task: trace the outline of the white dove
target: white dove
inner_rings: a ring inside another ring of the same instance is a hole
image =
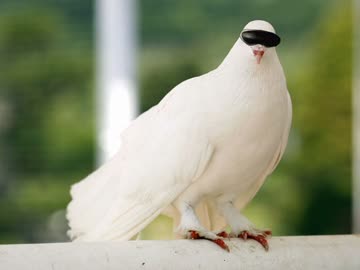
[[[248,23],[224,60],[216,69],[206,74],[182,82],[173,89],[155,106],[141,115],[121,134],[122,146],[118,153],[109,161],[82,181],[72,186],[71,190],[72,200],[67,209],[67,216],[70,228],[69,235],[74,241],[115,241],[128,240],[135,236],[160,214],[165,214],[173,218],[179,234],[185,237],[195,239],[199,238],[211,240],[223,248],[229,250],[222,237],[229,236],[255,239],[267,249],[268,245],[266,238],[269,232],[259,230],[239,212],[253,197],[278,164],[286,148],[292,117],[292,107],[284,73],[275,49],[280,40],[271,24],[265,21],[257,20]],[[227,223],[231,229],[231,234],[213,232],[223,230]]]

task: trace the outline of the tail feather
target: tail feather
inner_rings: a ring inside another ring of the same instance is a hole
[[[70,192],[72,199],[67,208],[67,216],[66,214],[70,229],[68,232],[69,237],[73,240],[85,234],[93,228],[98,221],[107,209],[116,196],[116,191],[111,182],[119,178],[109,173],[110,172],[109,167],[114,165],[121,157],[118,153],[112,159],[97,170],[81,181],[72,186]],[[121,172],[117,171],[117,175]]]
[[[81,236],[86,234],[93,229],[99,222],[102,219],[108,208],[116,198],[116,194],[113,189],[109,189],[104,185],[96,191],[98,192],[91,194],[86,190],[90,185],[78,185],[76,193],[72,193],[72,200],[69,204],[67,210],[67,217],[70,228],[68,232],[69,237],[73,240]],[[95,189],[97,188],[93,187]]]
[[[75,240],[80,241],[93,241],[101,239],[107,241],[113,240],[116,241],[123,241],[128,240],[135,236],[160,214],[163,209],[157,209],[148,204],[139,204],[136,202],[130,202],[119,199],[117,203],[114,203],[112,207],[93,229],[80,236]]]

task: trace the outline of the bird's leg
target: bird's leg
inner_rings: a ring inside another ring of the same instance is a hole
[[[178,207],[177,207],[180,212],[181,216],[180,223],[176,231],[184,236],[184,238],[191,239],[206,239],[212,241],[223,249],[229,251],[228,247],[225,243],[221,236],[219,236],[214,233],[207,230],[201,225],[199,220],[197,217],[193,207],[190,204],[183,203]]]
[[[269,248],[267,237],[271,236],[271,230],[262,230],[256,229],[252,223],[244,216],[238,211],[231,201],[229,202],[218,202],[218,206],[220,211],[230,226],[232,231],[229,236],[234,237],[241,238],[245,240],[252,239],[258,242],[263,246],[265,250],[268,250]]]

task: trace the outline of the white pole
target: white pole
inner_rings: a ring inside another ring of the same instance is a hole
[[[353,76],[353,189],[352,187],[353,193],[352,195],[353,199],[353,233],[360,233],[360,61],[360,55],[359,51],[360,47],[360,32],[359,28],[360,22],[360,0],[356,0],[353,2],[354,8],[353,18],[354,36],[354,41],[353,51],[354,55],[353,68],[354,69]]]
[[[97,62],[96,66],[97,82],[97,141],[98,145],[97,162],[101,164],[110,158],[117,150],[120,146],[120,133],[136,115],[137,111],[136,78],[136,15],[136,0],[96,0],[96,44]]]
[[[269,240],[270,249],[267,253],[258,242],[251,240],[246,241],[240,240],[226,240],[231,252],[226,252],[216,245],[206,240],[141,241],[82,243],[78,242],[70,243],[44,244],[0,245],[0,270],[18,270],[22,269],[33,270],[74,270],[81,269],[92,270],[105,269],[109,270],[128,269],[190,269],[218,269],[289,270],[317,270],[321,269],[332,270],[360,270],[360,237],[353,235],[338,236],[274,237]]]

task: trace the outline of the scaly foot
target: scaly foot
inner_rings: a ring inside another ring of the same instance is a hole
[[[220,238],[223,237],[224,237],[222,233],[223,233],[227,234],[224,232],[218,233],[220,234],[215,235],[215,237],[210,237],[206,234],[202,234],[201,232],[193,230],[190,230],[188,236],[189,239],[205,239],[215,243],[216,244],[223,249],[229,252],[230,250],[226,243]],[[227,238],[227,235],[226,236]]]
[[[241,238],[245,240],[250,239],[252,239],[260,243],[264,248],[267,252],[269,250],[269,246],[268,244],[267,237],[268,237],[272,235],[272,232],[269,230],[259,231],[261,230],[257,231],[249,232],[251,231],[243,230],[238,236],[238,238]]]

